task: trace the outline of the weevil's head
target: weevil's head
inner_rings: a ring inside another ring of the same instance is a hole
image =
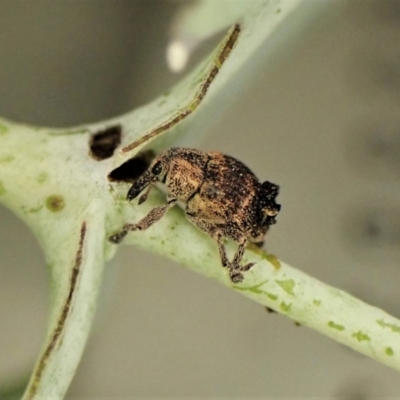
[[[168,171],[168,157],[165,151],[155,158],[148,168],[139,178],[132,186],[128,192],[127,197],[129,201],[135,198],[148,186],[157,182],[164,182]]]

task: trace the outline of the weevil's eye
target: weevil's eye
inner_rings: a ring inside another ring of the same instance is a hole
[[[162,165],[160,161],[158,161],[152,168],[151,170],[152,174],[157,175],[159,175],[161,173],[162,169]]]

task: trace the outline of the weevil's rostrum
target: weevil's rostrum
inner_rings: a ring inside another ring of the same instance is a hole
[[[243,281],[243,272],[250,269],[255,263],[240,265],[247,242],[249,241],[261,246],[269,227],[276,222],[275,218],[280,210],[280,205],[274,202],[279,191],[278,186],[268,181],[261,183],[251,171],[244,164],[232,157],[216,152],[203,152],[198,150],[185,148],[171,148],[157,156],[146,171],[132,186],[128,192],[127,199],[131,200],[135,198],[146,189],[139,199],[139,205],[145,201],[153,185],[158,182],[165,183],[167,190],[167,203],[150,211],[148,215],[136,224],[126,223],[121,231],[110,237],[111,242],[119,243],[129,231],[144,230],[162,218],[166,211],[180,201],[186,202],[185,212],[187,217],[193,224],[216,240],[219,249],[222,265],[228,268],[230,279],[235,283]],[[239,247],[231,262],[227,258],[224,243],[225,238],[231,239],[238,243]]]

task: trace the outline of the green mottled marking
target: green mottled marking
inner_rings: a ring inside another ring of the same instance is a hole
[[[294,280],[290,279],[286,280],[276,280],[276,282],[284,291],[290,295],[294,296],[294,294],[293,290],[295,286],[295,284]]]
[[[36,213],[40,211],[43,207],[43,205],[41,205],[37,207],[32,207],[28,209],[28,212],[31,213]]]
[[[392,330],[392,332],[399,333],[400,333],[400,326],[393,324],[384,322],[383,320],[377,320],[378,325],[379,325],[384,328],[388,328]]]
[[[328,324],[329,327],[335,329],[339,331],[344,331],[345,329],[345,327],[341,325],[337,324],[332,321],[329,321]]]
[[[8,127],[3,124],[0,123],[0,135],[4,135],[4,134],[8,133],[9,129]]]
[[[287,313],[290,312],[292,304],[291,303],[287,304],[285,302],[281,302],[280,305],[280,309],[285,312]]]
[[[278,14],[281,13],[282,10],[280,8],[276,10],[277,15]]]
[[[65,202],[63,196],[59,195],[52,195],[46,198],[46,206],[50,211],[54,212],[58,212],[62,210],[65,206]]]
[[[385,349],[385,353],[389,356],[393,356],[394,354],[394,352],[392,348],[390,347],[386,347]]]
[[[37,177],[37,181],[38,183],[42,183],[46,181],[48,178],[48,174],[45,172],[40,173]]]
[[[2,157],[0,157],[0,163],[5,163],[10,162],[14,160],[15,160],[15,156],[10,155],[6,155]]]
[[[277,257],[271,254],[269,254],[264,251],[258,247],[251,243],[247,246],[248,249],[257,254],[263,259],[267,261],[272,264],[274,268],[278,270],[279,269],[281,268],[281,264]]]
[[[31,207],[29,208],[25,206],[23,206],[22,205],[21,210],[26,213],[31,213],[33,214],[39,212],[43,207],[43,205],[40,205],[36,207]]]
[[[313,302],[314,305],[318,307],[321,305],[321,300],[314,299]]]
[[[270,293],[267,293],[267,297],[271,299],[272,300],[276,301],[278,298],[278,296],[274,294]]]
[[[263,258],[265,259],[272,264],[274,268],[278,270],[279,269],[281,268],[281,264],[277,257],[271,254],[268,254],[264,252],[263,253],[262,259]]]
[[[77,129],[79,130],[62,131],[58,132],[56,131],[52,131],[48,132],[48,135],[53,136],[65,136],[76,135],[80,135],[84,134],[89,133],[89,130],[87,129]]]
[[[7,192],[4,186],[0,180],[0,196],[5,194]]]
[[[370,341],[370,337],[366,334],[361,331],[358,331],[352,334],[352,336],[360,342],[365,341]]]
[[[267,279],[259,284],[250,287],[246,287],[234,286],[235,289],[246,291],[249,291],[256,294],[261,294],[266,293],[259,288],[269,281]]]

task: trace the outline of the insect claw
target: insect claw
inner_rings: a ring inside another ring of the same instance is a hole
[[[239,269],[242,271],[247,271],[251,269],[256,263],[252,262],[254,263],[249,263],[245,265],[240,267]]]
[[[229,272],[230,278],[233,283],[238,283],[242,282],[244,278],[242,274],[236,270],[232,270],[232,268]]]
[[[127,232],[123,231],[109,237],[109,241],[115,244],[119,244],[123,239],[126,236]]]

